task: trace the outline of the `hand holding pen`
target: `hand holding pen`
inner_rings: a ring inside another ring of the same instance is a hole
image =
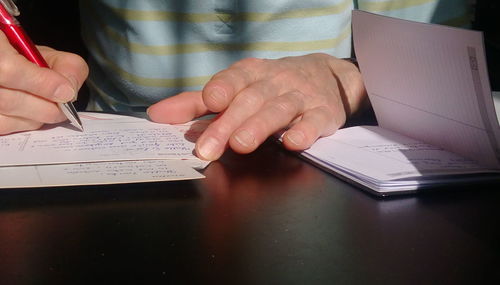
[[[75,98],[78,91],[88,74],[88,68],[84,60],[76,54],[57,51],[47,47],[36,48],[26,35],[15,18],[18,13],[16,6],[10,1],[0,0],[0,28],[3,32],[0,36],[0,135],[16,132],[36,129],[47,123],[58,123],[69,118],[75,126],[81,128],[78,116],[70,102]]]

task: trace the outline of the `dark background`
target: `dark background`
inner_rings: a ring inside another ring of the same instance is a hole
[[[26,0],[17,1],[21,14],[18,18],[22,25],[36,45],[44,45],[52,47],[59,50],[67,51],[76,53],[85,58],[88,53],[81,38],[80,29],[80,19],[78,5],[78,1],[74,0],[64,1],[58,1],[44,0],[42,1]],[[84,110],[88,100],[88,91],[85,84],[80,91],[77,102],[75,102],[75,107],[79,110]]]
[[[496,91],[500,91],[500,20],[499,16],[500,8],[500,4],[498,1],[486,0],[478,0],[476,6],[476,15],[473,24],[473,28],[484,32],[486,52],[492,90]]]

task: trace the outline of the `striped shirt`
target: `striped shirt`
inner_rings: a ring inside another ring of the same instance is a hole
[[[146,107],[162,99],[186,90],[200,90],[213,74],[228,67],[232,63],[245,57],[278,58],[320,52],[339,57],[349,57],[351,53],[351,9],[358,9],[411,20],[461,26],[467,26],[470,22],[470,0],[312,0],[305,1],[293,0],[149,0],[132,1],[112,0],[81,0],[80,4],[82,21],[82,34],[90,54],[89,63],[91,72],[87,82],[92,95],[89,109],[112,111],[144,111]]]

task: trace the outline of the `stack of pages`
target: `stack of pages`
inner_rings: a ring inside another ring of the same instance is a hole
[[[412,192],[421,189],[449,184],[489,180],[499,181],[500,151],[500,130],[490,88],[484,51],[482,33],[475,31],[401,20],[360,11],[353,11],[353,27],[354,47],[369,97],[377,118],[378,126],[361,126],[342,129],[331,136],[322,138],[301,155],[337,175],[381,195]]]
[[[197,170],[207,166],[209,162],[198,159],[193,153],[195,139],[206,126],[206,121],[196,121],[181,125],[157,124],[142,118],[110,114],[81,112],[80,115],[85,131],[81,132],[68,123],[57,125],[47,125],[39,130],[14,134],[0,137],[0,188],[40,187],[57,186],[108,184],[175,180],[204,178]]]

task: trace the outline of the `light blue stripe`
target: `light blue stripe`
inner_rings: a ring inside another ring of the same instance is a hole
[[[339,57],[350,57],[350,38],[346,38],[341,46],[337,48],[295,52],[238,51],[228,52],[220,51],[168,56],[159,56],[155,57],[144,55],[136,55],[128,60],[119,60],[122,53],[115,53],[116,57],[110,58],[115,63],[122,69],[141,77],[154,78],[194,77],[201,76],[210,75],[222,69],[226,68],[235,61],[247,57],[270,58],[278,58],[288,56],[296,56],[316,52],[323,52],[336,55]]]
[[[283,20],[275,22],[271,24],[253,23],[249,23],[245,26],[241,25],[235,34],[225,34],[217,33],[214,25],[210,24],[190,24],[178,25],[167,23],[160,25],[148,22],[136,23],[130,23],[135,26],[131,29],[127,30],[125,34],[119,30],[112,28],[115,32],[120,34],[130,42],[153,46],[160,46],[176,44],[184,44],[205,42],[230,43],[255,42],[280,42],[313,41],[338,38],[341,34],[350,23],[350,16],[344,15],[340,17],[336,16],[326,16],[311,18],[302,21],[294,20]],[[156,35],[150,32],[156,29],[162,29],[163,33]],[[316,27],[322,27],[320,30]]]
[[[344,27],[350,24],[350,11],[348,10],[341,14],[295,19],[285,19],[268,22],[236,22],[232,24],[236,29],[231,34],[219,32],[221,22],[207,23],[190,23],[147,21],[135,21],[125,22],[107,9],[98,9],[97,13],[88,16],[88,18],[97,16],[99,21],[104,22],[112,29],[127,38],[129,42],[135,42],[147,45],[162,45],[207,42],[218,42],[229,43],[263,41],[305,41],[334,38],[344,31]],[[94,21],[85,24],[91,24],[98,28]],[[155,32],[161,30],[161,33]]]
[[[184,86],[172,88],[162,88],[142,86],[136,85],[123,79],[117,79],[120,84],[114,85],[110,85],[111,81],[102,81],[104,74],[94,72],[91,78],[93,81],[97,81],[100,86],[117,101],[121,101],[123,105],[132,106],[142,106],[151,104],[165,98],[179,93],[183,91],[188,91],[201,90],[203,86]],[[169,69],[178,77],[182,77],[183,74],[195,76],[192,74],[205,75],[211,75],[223,69],[234,62],[230,55],[225,58],[221,55],[223,59],[217,63],[216,57],[213,57],[213,65],[209,66],[205,64],[199,65],[199,69],[191,73],[191,69],[183,70],[176,70],[172,68]],[[196,58],[186,58],[185,67],[196,64]],[[279,58],[285,55],[275,53],[274,55],[270,54],[260,56],[260,57],[273,58]],[[290,56],[301,55],[301,53],[287,53],[286,55]],[[255,54],[241,54],[242,57],[255,56]],[[321,52],[332,53],[332,50],[321,50]],[[116,86],[121,86],[122,90],[116,88]],[[164,67],[161,71],[170,70],[165,68]],[[170,66],[174,66],[176,65],[170,62]],[[155,78],[162,74],[156,74]],[[200,70],[205,72],[207,73],[200,72]],[[123,92],[125,90],[128,92]]]
[[[131,10],[146,11],[171,11],[183,13],[214,13],[216,7],[221,7],[220,0],[134,0],[130,1],[118,0],[82,0],[87,1],[100,2],[110,7],[119,8],[123,8],[126,3],[126,8]],[[240,12],[277,13],[292,10],[331,6],[344,2],[343,0],[311,0],[301,1],[279,0],[251,0],[247,1],[237,0],[223,0],[226,1],[238,1],[237,7]],[[235,6],[225,3],[226,6]]]

